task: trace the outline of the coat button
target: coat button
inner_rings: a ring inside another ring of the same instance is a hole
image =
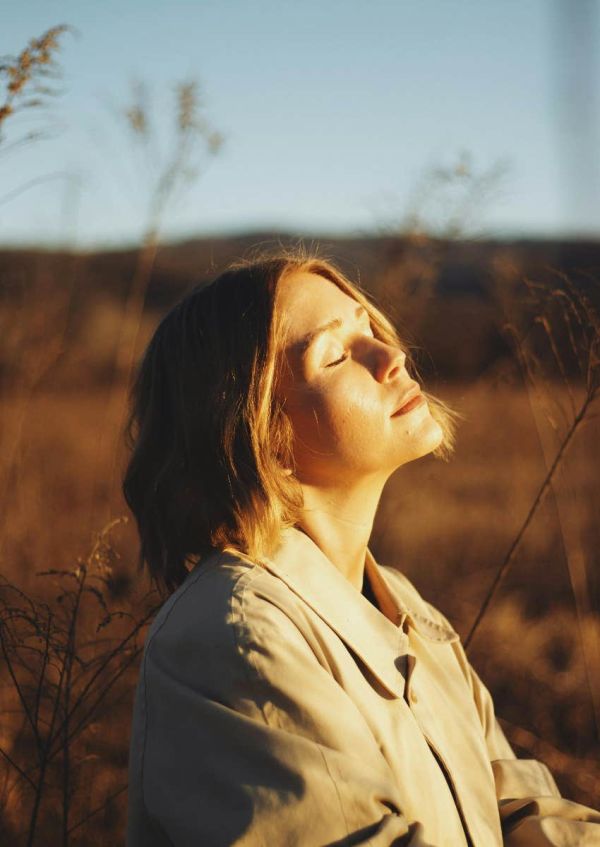
[[[411,689],[409,694],[409,698],[412,703],[417,703],[418,701],[418,697],[416,693],[413,689]]]

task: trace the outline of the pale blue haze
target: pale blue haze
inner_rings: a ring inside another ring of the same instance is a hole
[[[56,136],[0,157],[0,242],[130,243],[141,235],[146,202],[139,162],[106,105],[125,101],[131,78],[143,79],[156,89],[158,102],[166,109],[170,83],[193,76],[201,79],[210,121],[227,137],[225,146],[196,185],[168,217],[166,231],[171,237],[272,228],[318,233],[373,231],[392,219],[402,219],[425,167],[454,163],[462,150],[470,151],[475,170],[487,170],[500,160],[509,166],[502,181],[469,226],[476,235],[600,234],[600,212],[590,185],[600,186],[594,162],[580,161],[581,199],[564,185],[570,151],[557,86],[562,71],[558,3],[551,0],[304,0],[161,2],[154,0],[22,0],[18,3],[1,4],[0,53],[16,53],[30,37],[57,23],[71,23],[80,34],[62,38],[63,95],[52,104]],[[1,199],[33,178],[57,173],[57,177],[1,204]],[[597,100],[586,129],[599,139]],[[598,14],[592,38],[598,45]],[[598,92],[597,74],[591,89]]]

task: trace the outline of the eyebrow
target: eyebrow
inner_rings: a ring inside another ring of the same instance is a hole
[[[339,318],[334,318],[308,333],[298,342],[298,351],[304,356],[313,343],[322,335],[328,331],[339,328],[343,325],[343,321]],[[368,314],[366,309],[362,305],[358,305],[354,312],[356,318],[362,317],[364,314]]]

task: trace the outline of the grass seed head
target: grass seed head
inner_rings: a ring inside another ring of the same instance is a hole
[[[39,38],[31,39],[28,45],[15,57],[6,57],[0,66],[0,80],[4,81],[4,102],[0,104],[0,128],[8,116],[12,115],[17,109],[30,105],[38,105],[39,101],[23,101],[23,97],[30,86],[36,85],[38,90],[48,95],[54,92],[46,87],[38,87],[41,80],[50,75],[52,71],[56,69],[55,55],[59,48],[59,37],[70,28],[66,25],[61,25],[50,28]]]

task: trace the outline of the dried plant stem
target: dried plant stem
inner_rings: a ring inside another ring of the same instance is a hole
[[[103,442],[105,438],[110,439],[111,468],[109,474],[109,502],[118,474],[118,449],[121,442],[127,413],[127,396],[135,364],[136,348],[142,322],[147,292],[157,257],[161,221],[168,201],[175,187],[180,169],[184,167],[187,145],[178,153],[159,181],[158,187],[151,203],[149,221],[139,254],[129,292],[125,301],[115,359],[115,372],[104,416],[104,424],[101,429],[101,442],[98,447],[97,460],[98,471],[95,475],[97,490],[101,485],[102,476],[99,472],[100,463],[104,455]],[[97,523],[97,515],[91,514],[92,524]],[[98,490],[91,503],[98,502]]]
[[[105,488],[106,472],[100,473],[101,465],[107,452],[111,463],[108,475],[108,495],[104,505],[109,510],[119,474],[119,449],[122,444],[128,413],[127,398],[135,365],[136,353],[143,319],[147,293],[156,261],[163,220],[172,201],[183,191],[187,190],[198,175],[198,169],[194,165],[198,144],[202,144],[209,155],[217,154],[223,140],[220,133],[213,131],[201,112],[201,102],[195,82],[183,82],[176,87],[175,141],[167,159],[158,162],[158,176],[152,187],[143,239],[130,288],[125,300],[114,365],[114,377],[107,403],[96,459],[96,486],[92,507],[100,500],[100,488]],[[145,101],[144,85],[137,85],[134,101],[124,114],[130,129],[138,141],[144,142],[147,153],[155,140],[151,129],[152,125]],[[97,515],[91,514],[92,524],[97,523]]]
[[[10,756],[1,746],[0,749],[0,753],[6,760],[17,772],[23,779],[27,781],[32,789],[36,790],[36,785],[27,772],[22,769]]]
[[[112,673],[109,683],[103,684],[99,694],[90,706],[87,702],[92,696],[91,686],[96,679],[107,673],[112,661],[123,652],[127,643],[136,636],[139,632],[157,612],[157,608],[153,607],[118,644],[105,658],[92,678],[78,695],[70,710],[66,712],[62,722],[51,734],[46,755],[46,762],[50,763],[60,751],[64,743],[71,743],[80,732],[85,729],[101,704],[112,688],[127,670],[138,658],[142,651],[143,647],[136,647],[117,671]],[[65,741],[65,734],[72,722],[75,711],[81,708],[84,704],[89,706],[84,716],[78,718],[78,723],[67,733]],[[15,766],[23,778],[27,780],[35,790],[36,786],[29,773]],[[0,750],[7,758],[4,751]]]
[[[46,741],[42,746],[40,751],[39,772],[30,820],[29,830],[27,840],[27,847],[31,847],[33,844],[43,792],[46,782],[46,772],[49,761],[48,753],[53,739],[54,729],[61,699],[66,668],[66,658],[62,662],[60,673],[52,715]],[[37,726],[34,730],[38,733]]]
[[[563,490],[554,486],[554,493],[557,515],[563,542],[563,547],[574,599],[587,685],[589,691],[596,731],[596,738],[600,741],[600,689],[596,682],[597,675],[590,669],[596,667],[600,668],[600,656],[595,640],[591,644],[586,632],[584,622],[592,612],[587,589],[587,580],[584,557],[581,548],[580,540],[573,531],[573,522],[565,513],[566,504]],[[549,322],[544,315],[537,315],[535,321],[543,326],[555,360],[568,390],[572,414],[575,414],[576,404]],[[547,464],[548,458],[541,429],[532,396],[532,392],[528,391],[531,412],[536,426],[541,449]],[[534,386],[535,380],[524,351],[519,344],[519,354],[524,369]],[[589,402],[594,394],[593,384],[587,379]]]
[[[108,804],[128,788],[128,784],[125,784],[115,791],[106,797],[102,804],[98,806],[70,827],[69,834],[73,832],[78,828],[84,824],[94,816],[105,809]]]
[[[31,716],[28,705],[15,671],[10,655],[7,649],[4,634],[4,623],[0,621],[0,645],[7,669],[11,678],[14,688],[18,695],[23,711],[23,713],[31,727],[38,749],[38,753],[41,753],[42,743],[39,733],[37,723]]]
[[[102,689],[100,694],[88,709],[84,716],[80,718],[79,722],[67,737],[68,743],[72,742],[79,733],[88,726],[90,721],[100,705],[110,691],[123,675],[130,666],[135,662],[143,650],[140,646],[131,654],[126,662],[124,662],[117,672],[115,672],[111,679]],[[49,758],[53,758],[54,754],[52,751]]]
[[[519,531],[513,541],[492,583],[467,636],[464,640],[465,649],[468,649],[478,628],[486,613],[501,583],[510,569],[516,551],[536,512],[546,492],[550,486],[556,471],[568,447],[585,416],[593,398],[593,394],[588,394],[583,402],[558,450],[553,462],[545,477],[528,513]]]
[[[110,442],[109,454],[111,462],[108,500],[109,504],[117,475],[118,449],[121,439],[127,405],[127,395],[134,365],[136,346],[144,310],[147,290],[155,263],[158,247],[158,228],[153,226],[146,235],[140,252],[129,292],[125,301],[115,359],[115,372],[104,413],[96,455],[96,469],[94,473],[95,489],[92,499],[92,509],[90,515],[90,526],[94,525],[99,521],[94,506],[101,498],[100,491],[104,484],[104,475],[100,470],[106,451],[106,440]]]
[[[42,839],[47,820],[46,808],[57,797],[58,803],[52,814],[57,816],[61,835],[56,837],[56,843],[66,847],[74,840],[73,832],[111,803],[127,786],[108,792],[101,805],[91,809],[91,800],[81,807],[82,793],[76,781],[80,766],[87,757],[80,754],[91,721],[98,716],[102,719],[109,694],[115,704],[130,694],[126,674],[138,660],[143,648],[137,644],[137,636],[157,610],[156,606],[146,611],[141,621],[121,610],[111,611],[101,590],[91,583],[94,579],[105,585],[111,573],[111,550],[106,541],[108,531],[123,519],[116,519],[100,533],[88,557],[71,570],[50,570],[38,574],[69,580],[69,586],[58,595],[52,605],[36,601],[8,581],[2,586],[8,590],[6,602],[0,597],[0,650],[16,703],[16,711],[22,718],[22,728],[13,732],[12,739],[30,760],[22,763],[12,750],[0,749],[1,758],[13,773],[12,785],[3,792],[3,808],[8,808],[7,796],[20,785],[27,790],[30,813],[20,824],[26,828],[22,843],[28,847]],[[87,653],[103,640],[82,638],[82,628],[88,621],[85,599],[94,596],[102,616],[95,632],[117,618],[132,617],[132,624],[124,634],[112,639],[110,646],[99,655],[96,650],[90,659]],[[12,593],[18,598],[15,604],[8,595]],[[33,757],[28,751],[33,746]]]
[[[98,679],[102,682],[103,677],[114,659],[123,653],[128,642],[132,640],[156,613],[157,609],[153,607],[118,644],[107,656],[91,678],[82,689],[69,712],[65,714],[63,725],[58,729],[61,733],[64,728],[64,723],[70,723],[77,709],[88,703],[91,696],[91,690],[94,682]],[[136,660],[142,649],[138,647],[131,653],[129,658],[117,672],[112,675],[109,683],[104,683],[95,702],[91,705],[83,718],[79,718],[79,722],[69,737],[70,741],[78,731],[84,727],[111,688],[130,665]],[[56,754],[56,750],[51,752],[51,758]]]
[[[0,197],[0,206],[9,203],[31,189],[44,184],[57,180],[68,180],[72,175],[66,171],[58,171],[33,178],[8,192]]]
[[[85,569],[80,579],[71,616],[65,655],[66,673],[66,679],[64,689],[64,712],[65,716],[62,729],[62,743],[63,765],[62,773],[63,779],[63,814],[62,818],[63,830],[63,847],[68,847],[68,827],[70,803],[70,750],[68,730],[69,726],[69,708],[70,704],[73,660],[77,650],[76,639],[76,632],[82,596],[87,573]]]

